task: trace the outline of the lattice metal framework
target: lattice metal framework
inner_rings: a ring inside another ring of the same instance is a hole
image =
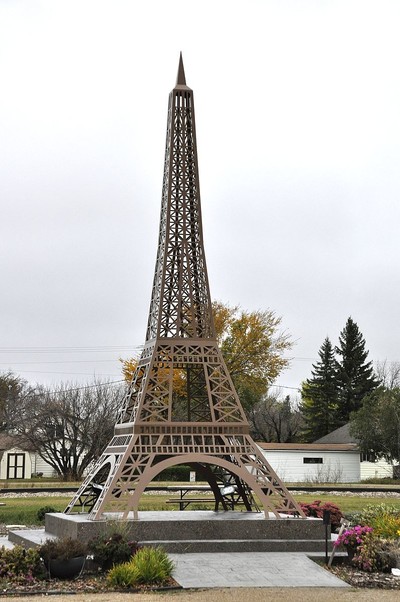
[[[100,519],[107,512],[117,512],[121,518],[137,517],[140,497],[148,484],[165,468],[179,464],[191,465],[208,481],[214,493],[217,506],[228,509],[241,502],[248,511],[257,508],[253,493],[257,497],[267,517],[271,511],[276,517],[289,513],[304,516],[300,508],[267,462],[249,434],[249,426],[216,340],[203,243],[193,92],[186,84],[183,62],[180,56],[177,82],[169,97],[167,131],[158,250],[145,345],[116,424],[114,436],[92,471],[68,506],[65,512],[88,511],[92,519]]]

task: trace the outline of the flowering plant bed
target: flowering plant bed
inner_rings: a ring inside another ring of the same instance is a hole
[[[341,532],[335,543],[335,547],[344,546],[347,550],[353,568],[368,573],[390,573],[400,571],[400,514],[397,508],[384,503],[374,507],[367,507],[353,519],[353,525]],[[400,578],[394,576],[394,583]],[[356,519],[359,524],[354,524]]]

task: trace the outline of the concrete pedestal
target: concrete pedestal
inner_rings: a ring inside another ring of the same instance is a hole
[[[124,533],[132,540],[138,541],[142,545],[162,545],[169,553],[202,552],[244,552],[285,551],[320,552],[325,549],[325,528],[321,519],[284,517],[279,520],[272,516],[267,520],[263,513],[195,511],[166,511],[162,512],[139,512],[139,520],[128,519],[123,521]],[[29,547],[40,545],[46,538],[67,537],[88,541],[99,534],[112,531],[120,522],[117,515],[109,515],[106,520],[90,521],[87,514],[68,515],[61,513],[46,514],[45,529],[30,531],[10,531],[9,536],[10,541]]]

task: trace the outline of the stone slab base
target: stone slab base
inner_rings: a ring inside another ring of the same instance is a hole
[[[118,515],[109,515],[106,520],[94,521],[89,519],[87,514],[68,515],[61,513],[47,514],[45,520],[45,530],[29,531],[10,531],[9,540],[30,547],[38,545],[48,537],[70,537],[84,541],[88,541],[99,534],[112,531],[122,522],[124,532],[130,539],[138,541],[143,545],[161,545],[170,553],[242,551],[294,551],[317,552],[325,550],[325,528],[321,519],[284,517],[278,520],[272,515],[268,520],[262,513],[195,511],[167,511],[163,512],[139,512],[139,520],[118,520]],[[327,538],[330,542],[330,531]]]

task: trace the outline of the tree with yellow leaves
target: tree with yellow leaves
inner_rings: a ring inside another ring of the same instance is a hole
[[[220,302],[213,302],[213,311],[218,342],[243,407],[248,410],[267,393],[270,386],[276,379],[283,369],[289,366],[289,359],[283,355],[292,348],[293,344],[289,335],[280,330],[281,320],[272,310],[266,310],[246,311],[237,306],[232,307]]]
[[[232,306],[219,302],[213,302],[213,311],[217,340],[242,404],[247,411],[266,394],[269,387],[283,370],[289,365],[289,359],[284,356],[293,346],[290,336],[280,330],[281,320],[272,310],[245,311],[238,306]],[[132,379],[137,363],[135,359],[121,360],[124,378],[128,381]],[[174,374],[174,391],[185,390],[186,384],[184,371],[178,369]]]

